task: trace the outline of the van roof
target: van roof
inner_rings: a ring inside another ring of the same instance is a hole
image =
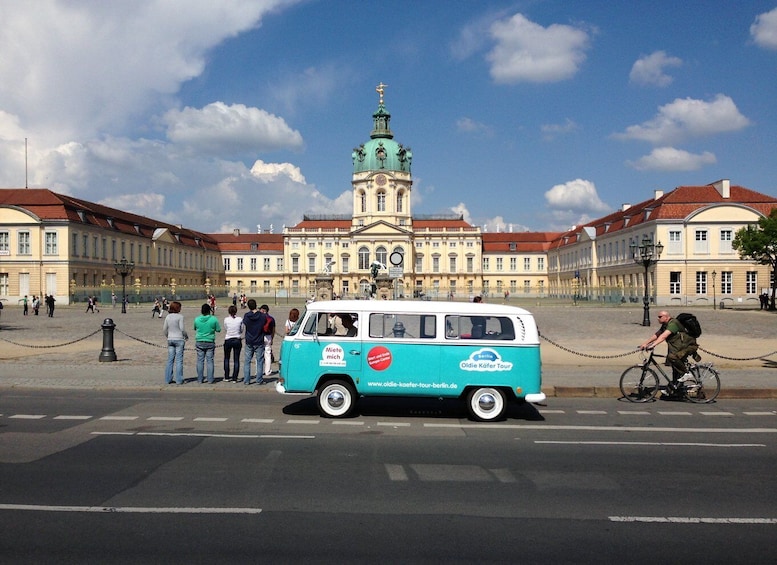
[[[462,314],[509,315],[533,316],[530,312],[522,308],[500,304],[460,302],[438,301],[410,301],[378,300],[331,300],[327,301],[314,301],[307,305],[307,311],[340,312],[423,313],[427,314],[446,313]]]

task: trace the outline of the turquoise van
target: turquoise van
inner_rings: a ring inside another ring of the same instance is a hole
[[[281,394],[315,393],[319,410],[323,417],[345,417],[351,413],[359,396],[379,396],[459,398],[465,400],[470,416],[478,421],[493,421],[504,417],[508,401],[515,400],[541,402],[546,397],[541,391],[541,363],[538,331],[532,314],[521,308],[494,304],[414,301],[335,300],[310,303],[282,344],[280,374],[276,389]]]

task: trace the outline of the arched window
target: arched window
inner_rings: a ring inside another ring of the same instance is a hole
[[[402,213],[405,211],[403,210],[404,204],[404,191],[398,191],[396,197],[396,212],[398,213]]]
[[[377,191],[377,212],[386,212],[386,195],[385,191]]]
[[[364,191],[360,191],[358,196],[360,201],[359,206],[360,204],[360,212],[362,213],[366,213],[367,201],[366,194]]]
[[[370,256],[369,249],[365,246],[359,248],[358,253],[358,260],[359,264],[358,267],[360,270],[364,270],[369,269],[370,265]]]
[[[387,251],[385,247],[379,246],[376,250],[376,261],[387,267],[388,264],[387,258]]]

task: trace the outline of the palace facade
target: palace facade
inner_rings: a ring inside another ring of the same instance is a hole
[[[337,297],[368,297],[377,279],[391,288],[391,298],[466,299],[480,294],[490,299],[562,297],[611,302],[640,301],[645,293],[645,268],[633,259],[634,248],[646,240],[663,245],[663,253],[647,272],[650,300],[658,304],[698,305],[751,303],[773,284],[769,267],[742,260],[731,245],[737,230],[769,214],[777,205],[777,199],[722,180],[707,185],[678,187],[668,192],[656,191],[651,198],[565,232],[515,232],[487,233],[456,215],[415,215],[411,208],[413,152],[394,138],[381,87],[369,139],[352,150],[353,211],[346,215],[305,215],[297,225],[283,228],[282,232],[207,234],[41,189],[0,189],[0,298],[14,303],[25,295],[53,294],[61,305],[96,294],[102,301],[121,290],[116,266],[123,258],[135,264],[126,281],[131,301],[146,301],[158,296],[189,298],[243,294],[265,299],[316,297],[318,281],[327,280]]]

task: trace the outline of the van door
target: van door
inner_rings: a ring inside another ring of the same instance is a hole
[[[366,335],[363,334],[365,357],[363,368],[363,379],[358,388],[363,394],[382,395],[433,396],[437,394],[440,379],[439,368],[440,345],[436,340],[436,316],[431,314],[371,313],[367,322]]]

